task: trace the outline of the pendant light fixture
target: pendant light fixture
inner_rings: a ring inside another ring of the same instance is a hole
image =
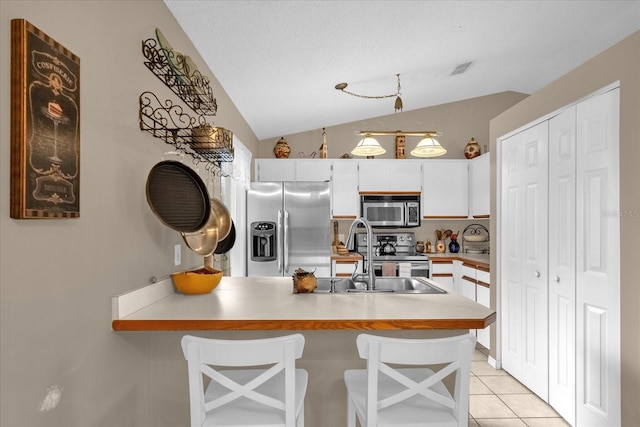
[[[379,142],[369,134],[362,134],[364,136],[357,145],[350,153],[357,156],[364,156],[371,157],[383,154],[387,151],[379,144]]]
[[[448,151],[443,147],[440,144],[433,136],[425,136],[410,153],[413,157],[437,157],[445,154]]]
[[[442,135],[440,132],[432,131],[412,131],[408,132],[397,130],[399,131],[360,131],[355,134],[365,136],[353,150],[351,154],[365,156],[372,156],[385,153],[386,151],[372,136],[418,136],[422,138],[410,154],[415,157],[421,157],[425,158],[432,157],[437,157],[445,154],[447,151],[434,137]]]

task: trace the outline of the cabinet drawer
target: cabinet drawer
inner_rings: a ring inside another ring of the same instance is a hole
[[[337,275],[342,275],[346,274],[351,275],[354,271],[356,269],[355,262],[335,262],[334,270],[334,274]]]
[[[440,263],[432,260],[432,272],[434,275],[437,274],[452,274],[453,272],[453,263],[451,262]]]
[[[485,286],[485,287],[490,284],[490,273],[482,270],[476,270],[476,279],[478,283],[479,284]]]
[[[466,264],[463,264],[462,268],[462,272],[463,276],[466,276],[471,278],[475,280],[476,276],[476,269]]]

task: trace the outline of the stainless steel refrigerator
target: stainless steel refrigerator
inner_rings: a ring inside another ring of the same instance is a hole
[[[330,208],[330,187],[328,182],[252,182],[247,194],[247,215],[248,235],[247,276],[291,276],[298,267],[309,271],[316,270],[317,277],[330,276],[331,265]]]

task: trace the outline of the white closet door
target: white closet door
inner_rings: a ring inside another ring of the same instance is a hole
[[[502,257],[503,263],[502,286],[502,317],[503,367],[543,399],[548,400],[548,304],[547,295],[548,195],[548,122],[542,122],[503,141],[502,148],[503,165],[502,170]]]
[[[501,321],[502,367],[509,372],[516,378],[520,379],[522,371],[522,318],[521,314],[522,288],[521,243],[523,239],[521,226],[521,220],[523,155],[522,132],[502,141],[501,148],[502,163],[501,168],[501,234],[501,304],[500,315]]]
[[[524,132],[523,212],[522,216],[523,238],[522,259],[523,266],[522,275],[522,299],[523,331],[524,337],[522,382],[544,400],[548,402],[548,233],[548,122],[544,122]]]
[[[553,118],[549,122],[549,351],[549,404],[569,423],[575,426],[575,404],[576,400],[575,375],[576,358],[575,349],[575,309],[576,299],[575,276],[576,226],[575,192],[576,154],[576,107],[572,106]]]
[[[597,425],[608,426],[621,425],[620,402],[620,248],[619,151],[619,90],[617,89],[577,104],[577,120],[578,162],[576,179],[577,187],[577,295],[577,425]]]

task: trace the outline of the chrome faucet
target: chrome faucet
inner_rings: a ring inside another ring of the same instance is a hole
[[[365,281],[367,285],[367,290],[375,290],[375,277],[373,265],[373,234],[372,227],[366,219],[360,217],[355,219],[351,225],[349,231],[346,246],[350,248],[352,242],[355,237],[355,229],[357,224],[360,223],[364,225],[367,235],[367,255],[366,253],[367,270],[367,274],[358,274],[355,270],[352,276],[352,281]]]

